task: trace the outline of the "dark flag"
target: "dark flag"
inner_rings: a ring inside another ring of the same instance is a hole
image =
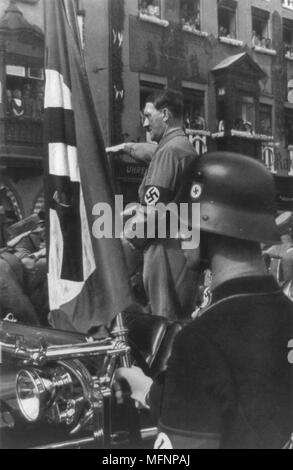
[[[92,98],[84,62],[75,8],[74,0],[45,0],[46,70],[45,109],[45,132],[48,151],[46,189],[49,223],[48,276],[51,322],[55,328],[69,329],[86,332],[93,327],[108,323],[120,312],[132,303],[129,281],[121,243],[119,239],[95,239],[92,234],[93,217],[92,212],[95,204],[102,202],[114,207],[114,200],[105,149]]]

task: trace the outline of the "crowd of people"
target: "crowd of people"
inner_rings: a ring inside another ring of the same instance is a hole
[[[153,17],[160,18],[160,9],[159,2],[156,0],[142,0],[140,4],[140,8],[139,10],[141,15],[147,15]]]
[[[227,29],[225,26],[221,26],[220,24],[219,29],[219,37],[226,37],[232,39],[236,39],[236,33]]]
[[[191,29],[192,30],[200,31],[201,29],[200,9],[199,4],[198,2],[194,2],[190,3],[183,3],[180,13],[180,16],[181,24]]]
[[[38,84],[34,87],[29,83],[25,83],[22,88],[9,89],[8,87],[6,90],[6,116],[16,118],[25,118],[42,119],[44,111],[44,88],[42,84]]]
[[[261,36],[254,31],[252,33],[252,45],[255,47],[260,47],[268,49],[272,49],[272,42],[270,38]]]
[[[181,24],[191,31],[201,31],[201,26],[200,11],[199,2],[181,2],[180,15],[180,20]],[[160,18],[161,13],[160,10],[160,6],[158,0],[141,0],[139,11],[141,15],[145,15],[156,18]]]
[[[187,113],[185,116],[184,121],[184,123],[185,129],[200,130],[206,130],[206,121],[204,117],[198,113],[199,114],[192,115]]]
[[[6,232],[3,237],[6,241],[5,245],[0,248],[0,319],[8,318],[9,320],[18,321],[26,324],[47,326],[49,309],[48,302],[47,279],[47,269],[44,214],[42,212],[38,215],[33,215],[9,226],[6,225]],[[4,215],[1,221],[1,226],[5,225]]]

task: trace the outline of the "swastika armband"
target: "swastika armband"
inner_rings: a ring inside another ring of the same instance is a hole
[[[153,185],[150,186],[146,186],[145,189],[143,200],[144,204],[147,205],[155,206],[159,202],[163,203],[167,203],[171,201],[174,192],[168,189]]]

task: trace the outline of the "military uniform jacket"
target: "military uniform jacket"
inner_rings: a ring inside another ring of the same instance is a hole
[[[170,439],[174,448],[280,449],[285,445],[293,431],[293,364],[289,363],[289,341],[293,339],[293,304],[280,290],[275,280],[270,276],[232,280],[216,288],[213,294],[213,305],[201,317],[195,320],[179,333],[175,341],[167,370],[152,386],[150,396],[151,409],[159,420],[159,428],[166,440]]]
[[[140,203],[144,205],[154,205],[160,202],[167,203],[174,200],[180,187],[182,174],[187,167],[196,156],[195,150],[188,140],[182,129],[176,128],[166,132],[158,146],[147,171],[139,190]]]
[[[196,276],[194,272],[187,268],[186,260],[180,248],[180,243],[174,239],[159,239],[153,240],[144,253],[144,267],[143,274],[145,290],[148,297],[153,314],[165,317],[169,319],[177,319],[191,314],[194,307],[194,299]],[[141,204],[147,206],[155,206],[159,203],[167,204],[175,200],[182,183],[182,174],[190,163],[196,157],[196,153],[182,129],[176,128],[166,132],[156,150],[140,188],[139,195]]]

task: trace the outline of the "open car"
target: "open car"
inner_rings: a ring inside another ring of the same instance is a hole
[[[179,322],[172,323],[163,318],[142,314],[128,313],[123,315],[124,330],[116,326],[107,337],[97,339],[80,334],[30,326],[4,321],[0,322],[0,342],[1,354],[0,377],[0,444],[2,448],[62,448],[66,449],[75,448],[133,449],[142,448],[152,448],[157,432],[156,425],[148,410],[140,408],[131,398],[129,390],[121,384],[118,388],[114,379],[116,368],[127,363],[129,359],[144,370],[145,374],[155,377],[164,371],[175,336],[182,326]]]

